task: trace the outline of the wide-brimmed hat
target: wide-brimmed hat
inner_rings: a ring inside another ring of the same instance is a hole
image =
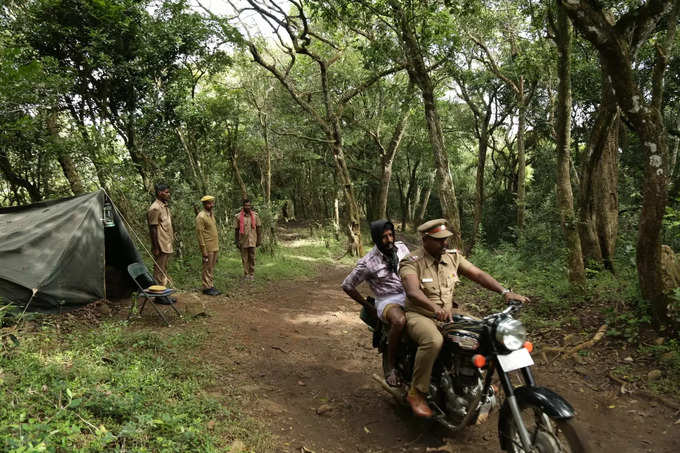
[[[213,201],[215,200],[215,197],[211,195],[206,195],[202,197],[200,201],[202,202]]]
[[[436,220],[431,220],[420,225],[417,229],[419,233],[438,239],[449,237],[454,234],[448,229],[447,220],[445,219],[434,219]]]

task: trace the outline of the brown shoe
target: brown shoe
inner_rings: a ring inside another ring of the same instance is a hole
[[[416,391],[413,395],[410,391],[408,395],[407,394],[407,399],[415,415],[421,417],[428,418],[432,417],[433,413],[429,407],[424,397],[420,392]]]

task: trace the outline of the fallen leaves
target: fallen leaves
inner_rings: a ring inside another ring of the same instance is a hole
[[[332,406],[327,404],[323,404],[316,409],[316,414],[318,415],[322,415],[330,412],[334,409],[333,408]]]

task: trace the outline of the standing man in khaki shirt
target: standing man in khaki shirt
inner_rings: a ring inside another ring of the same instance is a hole
[[[170,256],[174,251],[173,245],[174,237],[171,215],[168,207],[168,203],[170,199],[170,192],[169,187],[165,184],[160,183],[155,185],[156,200],[152,203],[147,212],[147,219],[149,227],[152,248],[152,252],[154,259],[154,279],[160,285],[167,286],[169,282],[169,278],[167,272],[167,267]]]
[[[456,250],[448,250],[448,238],[453,234],[448,230],[445,218],[426,222],[418,227],[418,231],[422,236],[423,246],[411,253],[401,260],[399,270],[407,297],[405,305],[408,335],[418,344],[415,360],[411,386],[407,398],[414,413],[422,417],[432,417],[432,411],[428,405],[425,397],[428,393],[432,369],[443,344],[443,337],[434,320],[443,322],[451,321],[454,308],[460,308],[453,300],[454,288],[461,274],[490,290],[502,294],[506,301],[515,300],[528,303],[529,299],[505,288],[491,276],[468,261]]]
[[[259,217],[256,212],[252,211],[250,200],[244,198],[242,210],[235,217],[235,246],[240,249],[242,260],[245,278],[249,280],[254,280],[255,260],[255,248],[261,245],[261,222]]]
[[[222,293],[214,287],[214,270],[216,263],[219,249],[218,242],[218,234],[217,227],[213,211],[215,196],[206,195],[200,199],[203,204],[203,208],[196,217],[196,228],[199,245],[202,257],[202,284],[203,288],[202,292],[207,295],[216,296]]]

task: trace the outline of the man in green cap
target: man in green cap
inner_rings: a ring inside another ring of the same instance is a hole
[[[503,295],[506,301],[515,300],[528,303],[529,299],[505,288],[491,276],[468,261],[456,249],[449,249],[448,239],[453,233],[449,230],[445,219],[437,219],[426,222],[417,228],[422,237],[423,245],[402,259],[399,266],[399,271],[407,297],[405,305],[408,335],[418,344],[415,360],[411,386],[407,399],[414,413],[422,417],[432,417],[432,412],[426,400],[434,364],[443,344],[443,337],[434,321],[451,321],[454,308],[460,308],[453,300],[454,288],[461,274],[490,290]]]
[[[214,286],[214,270],[216,263],[219,249],[218,242],[218,232],[213,210],[214,206],[215,196],[207,195],[201,198],[203,208],[196,217],[196,229],[202,257],[202,292],[207,295],[216,296],[221,294]]]

